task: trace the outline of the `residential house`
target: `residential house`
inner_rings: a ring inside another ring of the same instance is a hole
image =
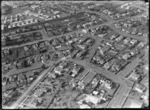
[[[120,70],[120,66],[115,63],[117,62],[114,62],[114,63],[110,68],[109,70],[113,72],[116,72]]]
[[[143,93],[147,88],[144,86],[138,83],[137,83],[133,86],[133,90],[135,90],[140,93]]]
[[[77,75],[82,68],[82,66],[77,65],[75,66],[74,67],[71,72],[72,73],[71,76],[74,77]]]
[[[11,83],[6,85],[6,90],[8,90],[16,88],[17,86],[16,82],[11,82]]]
[[[128,78],[134,81],[138,81],[139,77],[140,79],[140,74],[137,74],[134,69],[129,76],[126,78]]]
[[[127,98],[127,99],[124,105],[123,104],[123,108],[141,108],[143,104],[143,103],[137,100],[135,100],[131,98]]]
[[[108,79],[106,79],[104,86],[109,89],[113,88],[112,87],[112,81]]]
[[[27,79],[34,76],[34,72],[32,71],[27,72],[25,74]]]
[[[66,68],[68,66],[68,62],[64,61],[62,61],[59,65],[59,67],[64,68]]]
[[[59,66],[57,66],[56,68],[55,66],[54,72],[59,75],[62,75],[62,72],[63,68]]]

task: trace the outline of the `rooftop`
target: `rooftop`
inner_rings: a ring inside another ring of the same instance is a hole
[[[141,108],[143,104],[143,103],[137,100],[131,99],[133,98],[128,98],[125,103],[123,107],[124,108]]]

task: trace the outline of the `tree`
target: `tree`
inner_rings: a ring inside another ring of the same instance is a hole
[[[2,5],[2,10],[1,11],[3,15],[12,13],[13,7],[9,5],[4,5],[3,7]]]

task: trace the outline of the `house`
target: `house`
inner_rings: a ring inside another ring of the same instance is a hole
[[[112,49],[108,51],[107,54],[111,55],[112,57],[116,55],[118,52]]]
[[[106,84],[105,80],[107,80],[103,77],[101,77],[99,81],[99,83],[101,86],[105,86],[105,82]]]
[[[74,50],[71,55],[73,59],[75,56],[76,58],[76,54],[80,52],[82,50]]]
[[[133,45],[138,42],[136,39],[133,39],[129,42]]]
[[[127,77],[130,79],[134,81],[138,81],[139,77],[140,79],[140,74],[136,74],[135,70],[131,71],[133,72]]]
[[[29,46],[24,46],[24,51],[28,51],[29,50]]]
[[[86,45],[79,45],[77,46],[83,50],[86,48]]]
[[[78,84],[77,84],[79,89],[82,90],[85,88],[85,85],[83,81],[79,81]]]
[[[58,51],[65,51],[67,48],[67,46],[63,45],[62,47],[61,45],[56,47]]]
[[[62,73],[63,68],[59,66],[57,66],[56,68],[55,66],[54,72],[57,74],[61,75]]]
[[[103,65],[105,61],[100,57],[99,56],[95,56],[94,58],[93,56],[93,61],[97,63],[98,64]]]
[[[83,43],[87,38],[83,37],[79,40],[79,44]]]
[[[34,55],[34,62],[37,63],[35,62],[40,62],[42,60],[40,55],[36,55],[35,57]]]
[[[110,38],[110,40],[113,40],[119,36],[118,34],[113,34]]]
[[[76,57],[82,59],[88,54],[88,50],[82,50],[84,51],[79,51],[81,52],[77,53]]]
[[[141,48],[140,49],[144,47],[145,46],[145,42],[140,42],[137,46],[139,47],[137,48]]]
[[[81,109],[84,109],[91,108],[89,105],[85,104],[81,104],[79,105]]]
[[[6,64],[2,66],[2,70],[5,71],[7,71],[11,69],[12,67],[12,65],[10,64]]]
[[[47,91],[46,88],[40,88],[42,89],[35,90],[34,95],[34,96],[39,97],[42,95],[43,95],[43,93]]]
[[[144,34],[142,32],[138,32],[138,35],[141,36]]]
[[[26,58],[27,64],[31,65],[33,62],[33,58],[32,57],[28,57]]]
[[[127,53],[123,55],[122,58],[126,60],[127,60],[131,57],[129,53]]]
[[[103,52],[105,52],[111,49],[112,46],[110,45],[106,45],[102,48]]]
[[[104,86],[109,89],[113,88],[112,87],[112,81],[111,81],[107,79],[106,80]]]
[[[128,44],[130,42],[131,38],[129,37],[125,38],[123,41],[124,43],[122,44]]]
[[[21,81],[25,80],[25,76],[23,74],[19,74],[18,77],[19,78],[16,80]]]
[[[123,104],[123,108],[141,108],[143,104],[143,103],[137,100],[135,100],[131,98],[127,98],[127,99],[124,105]]]
[[[73,88],[77,86],[77,84],[79,81],[80,80],[74,78],[69,82],[69,86],[70,84],[72,88],[73,86]]]
[[[85,101],[88,103],[89,102],[94,103],[92,104],[97,105],[99,101],[99,98],[95,96],[90,95],[86,95]]]
[[[48,48],[45,46],[45,42],[40,42],[38,47],[40,48],[40,53],[48,52],[47,51]]]
[[[92,81],[91,84],[93,85],[97,85],[99,81],[96,76]]]
[[[107,71],[111,66],[110,62],[106,62],[103,66],[103,69],[104,67]]]
[[[96,41],[93,39],[89,39],[91,38],[85,40],[87,41],[85,43],[90,46],[94,44],[93,43]]]
[[[28,71],[30,72],[26,72],[25,74],[27,78],[29,78],[33,76],[34,76],[34,72],[32,71]]]
[[[36,107],[38,102],[38,100],[36,98],[34,99],[33,100],[29,105],[32,107]]]
[[[120,66],[115,63],[117,62],[114,62],[110,69],[110,71],[115,72],[116,72],[120,70]]]
[[[137,34],[137,30],[133,30],[131,33],[131,34],[136,35]]]
[[[121,35],[115,39],[118,43],[120,41],[125,38],[123,37],[125,36],[121,36]]]
[[[64,68],[66,68],[68,66],[68,62],[64,61],[62,61],[59,65],[59,67]]]
[[[112,59],[112,56],[110,54],[106,54],[103,56],[103,60],[107,62],[108,60]]]
[[[141,84],[146,87],[150,86],[149,85],[149,77],[145,77],[140,81],[140,85]]]
[[[138,83],[137,83],[133,86],[133,90],[135,90],[140,93],[143,93],[147,88],[144,86]]]
[[[38,50],[38,44],[36,43],[34,44],[32,44],[31,47],[33,50],[34,51]]]
[[[77,75],[82,68],[81,66],[77,65],[75,66],[74,67],[71,72],[72,72],[71,76],[74,77]]]
[[[11,83],[6,85],[6,90],[8,90],[13,89],[17,87],[17,84],[15,82],[11,82]]]

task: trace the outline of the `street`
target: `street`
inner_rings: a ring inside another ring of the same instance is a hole
[[[29,96],[27,95],[31,92],[29,91],[33,91],[32,90],[42,79],[49,71],[53,70],[54,66],[53,68],[54,65],[53,64],[49,64],[52,65],[52,67],[50,66],[48,69],[44,70],[45,71],[41,73],[41,74],[30,86],[19,98],[10,108],[13,109],[15,109],[22,100],[27,96]],[[54,63],[57,63],[61,60],[58,61]]]

